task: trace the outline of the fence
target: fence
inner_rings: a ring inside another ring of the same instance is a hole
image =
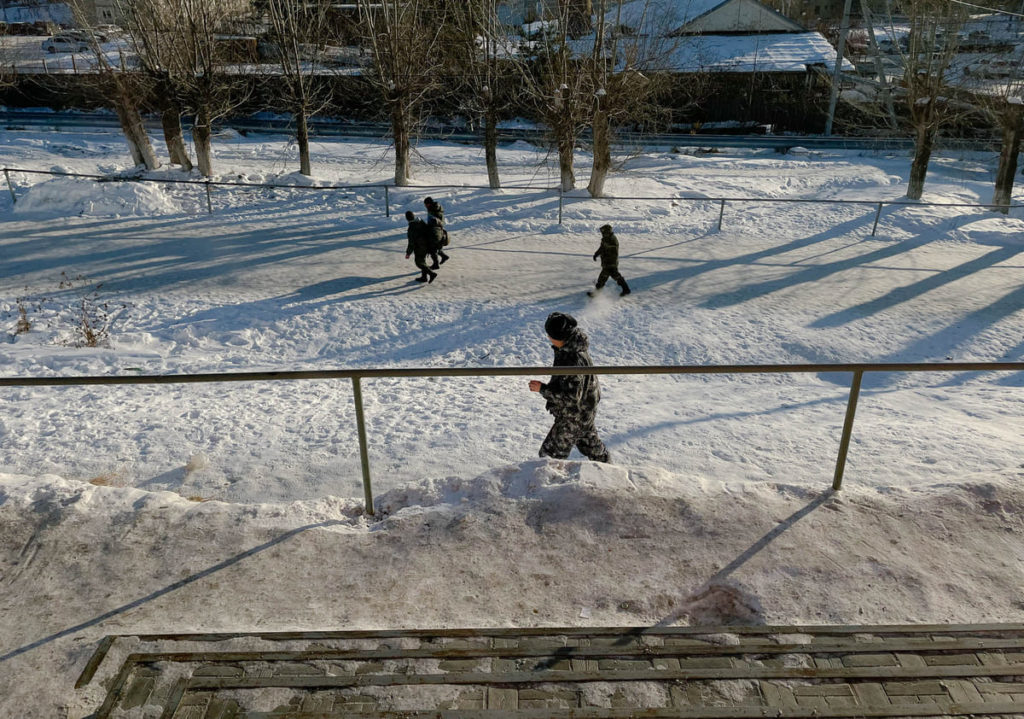
[[[30,378],[0,377],[0,387],[169,384],[228,382],[285,381],[325,379],[348,379],[352,381],[364,495],[364,513],[373,515],[373,498],[361,384],[363,378],[539,376],[580,374],[579,368],[531,367],[510,367],[506,368],[446,368],[366,369],[193,374],[189,375],[101,376]],[[1024,362],[970,362],[966,363],[918,363],[850,364],[672,366],[613,366],[588,368],[586,373],[596,375],[768,374],[840,372],[853,374],[831,489],[838,491],[841,487],[863,375],[869,373],[915,372],[1024,371]]]
[[[945,207],[961,207],[997,210],[1007,212],[1011,209],[1024,207],[1024,204],[933,203],[903,200],[859,200],[783,198],[719,197],[696,196],[640,197],[605,196],[595,198],[587,196],[566,195],[560,187],[550,188],[523,186],[505,186],[500,189],[516,189],[559,193],[558,224],[563,225],[564,204],[568,201],[665,201],[711,202],[719,203],[717,229],[721,231],[727,203],[793,203],[859,205],[874,206],[876,210],[871,235],[875,237],[884,206]],[[384,184],[311,186],[301,185],[257,183],[246,183],[206,180],[201,181],[127,176],[111,176],[11,168],[4,167],[3,171],[13,203],[18,203],[10,172],[29,174],[85,178],[103,182],[150,182],[174,184],[196,185],[204,187],[208,214],[213,214],[212,187],[231,187],[309,190],[319,191],[384,189],[384,215],[390,217],[390,190],[414,192],[429,189],[493,189],[488,186],[442,185],[397,186]]]

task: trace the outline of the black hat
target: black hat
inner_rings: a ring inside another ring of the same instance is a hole
[[[434,201],[432,197],[429,196],[424,199],[424,203],[427,204],[433,204]]]
[[[569,315],[558,312],[553,312],[548,317],[545,323],[545,330],[548,336],[552,339],[560,341],[567,340],[577,326],[577,320]]]
[[[415,218],[415,214],[410,210],[405,212],[405,218],[410,222],[417,218]]]
[[[601,225],[600,230],[601,232],[606,234],[611,233],[613,228],[610,224],[606,224],[602,226]]]

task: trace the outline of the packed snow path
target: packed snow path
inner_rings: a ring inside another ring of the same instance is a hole
[[[364,382],[373,476],[382,520],[363,518],[351,390],[347,382],[4,391],[0,403],[0,657],[0,713],[75,717],[74,681],[100,637],[115,632],[595,624],[1018,621],[1022,620],[1021,378],[1015,374],[883,376],[863,387],[842,496],[826,502],[848,391],[849,376],[624,377],[605,380],[598,425],[615,465],[535,460],[550,419],[523,379]],[[558,227],[556,195],[536,190],[409,189],[384,218],[379,198],[350,193],[233,191],[218,193],[216,214],[205,215],[203,194],[72,180],[30,188],[22,177],[17,212],[0,191],[0,297],[11,340],[0,345],[0,367],[13,376],[415,366],[535,366],[550,361],[542,320],[553,309],[575,314],[591,338],[596,363],[637,365],[978,360],[1020,361],[1024,352],[1022,218],[917,208],[886,212],[877,237],[869,238],[873,209],[792,205],[731,208],[719,233],[715,203],[575,201]],[[908,157],[848,153],[801,155],[748,152],[702,156],[654,153],[631,159],[608,186],[616,194],[896,199],[904,193]],[[90,172],[117,170],[123,162],[119,138],[6,132],[0,139],[7,164]],[[426,193],[445,203],[454,244],[439,281],[425,288],[413,284],[400,210],[418,210]],[[220,140],[217,164],[232,179],[294,181],[284,139]],[[993,156],[937,157],[925,199],[984,203],[990,197]],[[330,184],[379,183],[389,172],[383,145],[339,142],[318,146],[317,179]],[[482,157],[473,147],[422,146],[421,183],[482,185]],[[591,258],[603,223],[615,226],[632,297],[585,298],[599,270]],[[507,183],[551,187],[553,170],[533,147],[503,148],[500,159]],[[73,347],[83,296],[113,314],[109,348]],[[735,617],[728,606],[683,612],[716,576],[736,588],[754,614]],[[32,329],[15,335],[21,305]]]
[[[3,300],[13,332],[20,297],[34,328],[0,347],[0,360],[12,375],[192,372],[398,366],[532,366],[551,361],[541,322],[552,309],[576,314],[591,338],[596,363],[612,365],[1014,360],[1024,355],[1020,218],[933,208],[887,210],[877,237],[868,237],[874,212],[865,206],[759,205],[730,208],[723,231],[716,231],[717,203],[574,201],[558,227],[556,195],[539,190],[394,190],[391,218],[383,217],[380,192],[220,190],[214,216],[201,214],[205,198],[192,187],[120,185],[63,179],[23,188],[17,213],[4,212]],[[20,391],[7,394],[0,468],[244,502],[361,495],[351,387],[344,381],[238,386]],[[653,465],[698,476],[827,483],[841,427],[849,376],[607,378],[598,424],[618,463]],[[1018,465],[1020,378],[1005,375],[895,376],[870,379],[861,399],[847,481],[889,484],[996,471]],[[382,380],[365,383],[371,464],[377,492],[423,477],[465,476],[535,456],[549,419],[524,380]],[[611,193],[658,196],[687,194],[869,199],[898,198],[907,160],[849,153],[788,156],[748,152],[722,156],[651,154],[634,159],[611,181]],[[420,212],[427,192],[445,203],[454,240],[452,259],[429,288],[411,282],[416,270],[404,257],[404,208]],[[983,201],[989,157],[939,159],[930,182],[932,201]],[[621,270],[637,292],[621,302],[611,287],[594,303],[584,296],[599,272],[591,257],[603,222],[612,222],[621,240]],[[324,146],[341,157],[316,169],[332,184],[381,181],[373,144],[340,142]],[[80,299],[95,285],[113,320],[108,349],[71,348]],[[434,182],[481,183],[476,150],[436,144],[425,148]],[[520,144],[503,152],[509,184],[549,186],[536,150]],[[259,182],[263,143],[238,138],[222,162],[251,167],[234,179]],[[67,169],[94,171],[107,146],[88,137]],[[57,216],[68,207],[81,216]]]

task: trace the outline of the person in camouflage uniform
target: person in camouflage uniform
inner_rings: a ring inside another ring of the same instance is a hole
[[[432,244],[432,237],[425,222],[417,218],[412,211],[408,211],[404,214],[408,222],[407,235],[407,246],[405,256],[407,260],[413,254],[415,265],[422,271],[420,276],[415,279],[419,282],[433,282],[437,275],[426,264],[426,258]]]
[[[424,205],[428,215],[426,223],[432,237],[433,243],[429,253],[433,261],[430,269],[436,269],[451,258],[443,250],[447,233],[444,227],[444,210],[441,204],[429,196],[424,199]]]
[[[593,258],[596,262],[600,256],[602,268],[593,291],[588,292],[589,296],[594,296],[597,290],[601,290],[605,285],[609,277],[615,280],[621,288],[621,297],[631,293],[630,288],[618,269],[619,242],[610,225],[606,224],[600,228],[602,236],[600,245]]]
[[[566,459],[574,444],[582,454],[593,461],[610,462],[608,451],[598,436],[595,426],[596,409],[600,399],[600,390],[597,376],[584,374],[574,375],[555,375],[547,384],[533,379],[529,384],[530,390],[541,394],[546,401],[546,408],[554,417],[554,422],[540,449],[539,456]],[[553,367],[573,366],[586,367],[593,366],[589,352],[589,342],[585,333],[577,327],[577,321],[571,315],[555,312],[550,314],[545,323],[545,328],[554,350]]]

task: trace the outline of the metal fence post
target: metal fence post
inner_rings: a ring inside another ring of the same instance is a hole
[[[357,424],[357,429],[364,489],[364,512],[370,516],[374,514],[371,482],[363,407],[360,380],[359,376],[353,376],[352,380]]]
[[[558,224],[562,226],[563,210],[563,191],[560,183],[558,187],[559,195],[559,203]]]
[[[4,173],[9,190],[10,194],[12,198],[12,204],[16,204],[16,197],[12,182],[10,177],[8,168],[4,168]]]
[[[723,219],[726,200],[724,198],[719,202],[721,202],[720,207],[720,214],[718,220],[718,230],[720,231],[722,228],[722,223]]]
[[[871,236],[875,236],[880,217],[881,212],[883,203],[879,202],[877,206],[877,209],[873,227],[871,234]]]
[[[385,185],[384,187],[385,193],[385,213],[386,217],[390,217],[390,209],[389,190],[389,186]]]
[[[212,210],[211,187],[210,182],[208,179],[205,183],[207,203],[208,205],[208,214],[212,214]]]
[[[855,370],[853,376],[848,403],[832,487],[833,491],[840,491],[852,430],[863,374],[863,370]]]

